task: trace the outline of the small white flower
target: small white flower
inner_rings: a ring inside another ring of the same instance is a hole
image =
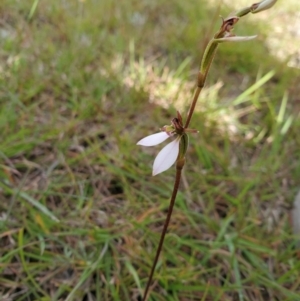
[[[160,151],[155,159],[153,166],[153,170],[152,175],[154,176],[158,174],[163,172],[168,169],[176,162],[179,152],[179,145],[181,137],[180,135],[173,135],[169,133],[165,132],[161,132],[146,137],[138,141],[137,145],[148,146],[152,146],[160,144],[171,136],[176,136],[175,140],[168,144]]]

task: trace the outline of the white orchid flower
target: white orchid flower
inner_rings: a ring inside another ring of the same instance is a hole
[[[165,132],[160,132],[146,137],[138,141],[137,145],[148,146],[152,146],[157,145],[161,143],[167,139],[172,136],[177,137],[173,141],[168,144],[159,152],[154,161],[152,175],[154,176],[158,174],[163,172],[171,167],[175,162],[178,156],[179,152],[179,148],[180,140],[181,136],[172,134]]]
[[[188,147],[188,137],[187,132],[194,133],[198,132],[197,130],[189,129],[183,127],[182,118],[179,112],[177,110],[177,117],[172,120],[170,126],[165,126],[161,129],[162,132],[150,135],[138,141],[137,145],[148,146],[153,146],[159,144],[163,142],[170,137],[174,137],[175,139],[164,147],[158,154],[154,161],[152,175],[154,176],[158,174],[163,172],[171,167],[176,161],[180,162],[184,161],[184,157]]]

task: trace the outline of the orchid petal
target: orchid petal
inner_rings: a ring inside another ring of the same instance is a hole
[[[254,39],[258,36],[256,35],[252,36],[230,36],[217,39],[216,38],[216,42],[220,43],[225,42],[235,42],[246,41]]]
[[[148,146],[153,146],[161,143],[170,137],[166,132],[162,132],[158,133],[155,134],[151,135],[150,135],[144,138],[137,142],[137,145]]]
[[[160,151],[155,159],[153,166],[153,170],[152,175],[154,176],[170,168],[175,162],[178,156],[179,150],[179,148],[180,138],[177,138],[177,139],[168,144]]]

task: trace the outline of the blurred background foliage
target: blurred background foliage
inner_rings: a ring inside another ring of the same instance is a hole
[[[247,1],[231,1],[127,0],[118,2],[111,0],[68,0],[38,1],[2,0],[0,4],[0,125],[1,129],[0,166],[0,300],[138,300],[147,280],[167,208],[175,172],[170,170],[157,177],[151,177],[151,165],[159,148],[140,148],[135,145],[140,138],[157,131],[171,120],[177,109],[185,116],[192,95],[201,58],[207,43],[221,24],[220,15],[224,17],[242,7],[251,4]],[[234,28],[237,35],[259,35],[255,41],[223,44],[219,49],[191,125],[200,132],[192,136],[181,188],[165,245],[157,270],[150,300],[298,300],[300,295],[298,253],[291,227],[290,210],[294,196],[299,187],[300,166],[299,109],[299,63],[300,59],[299,2],[295,0],[279,1],[271,10],[242,18]]]

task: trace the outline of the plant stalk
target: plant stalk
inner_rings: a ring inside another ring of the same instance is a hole
[[[200,70],[198,74],[197,85],[191,104],[184,127],[182,129],[182,121],[181,116],[178,112],[177,124],[180,120],[181,139],[183,148],[177,159],[176,168],[176,175],[168,211],[160,238],[159,245],[157,249],[154,261],[152,265],[151,271],[143,297],[141,301],[147,301],[148,292],[152,281],[154,272],[160,255],[171,217],[177,194],[181,178],[182,169],[185,163],[185,154],[188,143],[188,137],[185,133],[192,130],[188,128],[192,117],[200,94],[204,86],[210,68],[215,56],[219,43],[232,40],[235,41],[247,40],[254,37],[238,37],[234,40],[234,36],[231,31],[236,23],[238,22],[239,18],[251,12],[256,13],[269,8],[274,5],[277,0],[262,0],[261,2],[257,3],[238,11],[235,16],[233,16],[223,19],[220,29],[209,42],[206,47],[201,63]]]
[[[184,126],[184,128],[188,128],[190,122],[196,105],[197,101],[202,89],[203,88],[198,86],[193,97],[193,98],[188,114],[186,122]]]
[[[181,172],[184,165],[185,164],[176,164],[176,173],[175,180],[173,188],[173,190],[170,202],[167,215],[164,224],[162,232],[160,238],[159,245],[157,249],[154,261],[152,266],[151,271],[144,294],[142,301],[146,301],[147,299],[148,292],[152,281],[154,272],[161,252],[164,241],[165,236],[169,225],[172,213],[176,198],[181,178]]]

